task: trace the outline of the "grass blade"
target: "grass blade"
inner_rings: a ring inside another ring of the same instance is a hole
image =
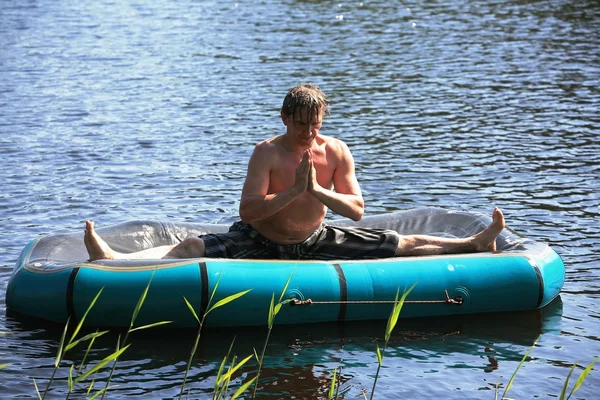
[[[112,389],[120,386],[121,385],[116,385],[114,386],[106,387],[102,389],[97,392],[91,397],[87,400],[92,400],[96,398],[100,395],[105,393],[109,390],[107,389]]]
[[[210,311],[217,307],[225,304],[233,300],[246,294],[249,290],[232,295],[227,298],[223,299],[216,305],[212,307],[209,305],[211,304],[215,294],[222,275],[220,272],[208,302],[206,305],[208,311],[204,312],[202,319],[199,319],[193,307],[185,297],[183,297],[188,307],[198,322],[199,324],[198,329],[198,333],[191,353],[189,358],[186,370],[184,376],[179,397],[180,400],[183,395],[188,374],[200,339],[204,322],[207,315]],[[189,395],[189,389],[188,391],[188,397]]]
[[[230,379],[233,373],[234,373],[248,361],[254,356],[250,355],[241,361],[236,365],[222,377],[221,378],[219,384],[223,382],[226,379]]]
[[[407,291],[406,289],[398,301],[399,289],[398,287],[392,310],[389,316],[386,328],[385,337],[385,342],[383,350],[381,352],[378,343],[376,349],[377,351],[378,365],[374,380],[370,397],[371,400],[373,399],[378,378],[382,367],[383,359],[384,354],[387,348],[388,342],[394,329],[396,325],[402,308],[405,300],[418,283],[416,281]],[[366,394],[362,393],[365,397],[366,399]]]
[[[84,342],[88,340],[95,340],[96,338],[101,336],[109,332],[110,331],[104,331],[100,332],[96,331],[95,333],[92,333],[85,336],[75,341],[70,343],[66,346],[64,351],[65,353],[69,350],[76,346],[78,344],[82,342]]]
[[[46,386],[45,390],[41,398],[44,399],[47,394],[55,376],[58,369],[64,353],[64,344],[70,320],[70,317],[68,317],[60,341],[54,366],[55,367],[51,377],[48,382]],[[37,389],[37,383],[36,385],[36,391]]]
[[[137,303],[133,313],[130,325],[130,328],[133,327],[135,321],[140,311],[149,291],[150,286],[156,272],[156,269],[154,269],[149,280],[147,285],[144,290]]]
[[[117,351],[119,348],[127,343],[129,335],[132,332],[134,324],[145,301],[150,288],[151,284],[156,272],[156,267],[152,273],[150,278],[144,290],[140,296],[132,314],[130,325],[124,337],[122,342],[118,341],[117,346]],[[103,400],[107,392],[109,385],[114,373],[118,361],[118,357],[116,357],[112,366],[111,371],[107,380],[105,386],[106,391],[102,395],[101,399]]]
[[[393,309],[392,313],[390,315],[386,329],[385,340],[388,341],[391,336],[391,334],[396,325],[405,300],[407,297],[415,287],[418,283],[414,283],[408,290],[405,290],[399,301],[398,298],[398,290],[397,292]]]
[[[221,399],[226,393],[230,380],[231,379],[227,378],[220,384],[218,385],[219,391],[214,395],[214,399]],[[228,368],[228,372],[224,375],[229,376],[231,375],[231,371],[234,365],[236,360],[236,356],[234,355],[232,359],[232,363],[231,363]]]
[[[103,291],[104,287],[104,285],[99,291],[90,304],[86,310],[83,316],[80,320],[71,337],[69,341],[69,343],[71,343],[79,332],[88,314],[95,304],[97,300]]]
[[[188,376],[192,361],[197,349],[201,335],[202,323],[200,323],[200,326],[191,352],[188,361],[183,380],[179,396],[178,398],[181,399],[182,398],[185,387],[185,385],[187,381],[187,376]],[[188,397],[189,395],[189,390],[188,392]]]
[[[576,361],[571,368],[568,374],[562,389],[561,392],[559,399],[562,400],[566,399],[565,398],[568,385],[570,378],[577,364],[577,361]]]
[[[72,364],[69,371],[68,378],[68,384],[69,392],[70,394],[73,390],[73,376],[74,364]]]
[[[526,353],[518,365],[510,379],[504,392],[502,396],[501,397],[503,400],[510,389],[512,385],[518,371],[524,363],[530,353],[535,346],[539,338],[540,337],[538,337],[533,344]]]
[[[280,295],[278,303],[282,303],[281,302],[286,292],[292,277],[294,272],[294,270],[292,270],[285,285],[284,286]]]
[[[376,349],[377,357],[379,365],[382,365],[382,360],[383,358],[378,343],[376,343]]]
[[[140,330],[152,328],[158,326],[160,326],[172,323],[174,321],[162,321],[158,322],[141,326],[134,328],[133,328],[128,332],[132,332]]]
[[[104,394],[108,389],[108,387],[104,387],[106,388],[103,388],[97,392],[91,397],[87,400],[92,400],[96,399],[99,395]]]
[[[193,358],[193,354],[194,356],[196,352],[198,347],[200,338],[202,336],[198,335],[197,335],[191,352]]]
[[[78,373],[81,373],[81,371],[87,359],[89,352],[91,349],[95,340],[95,338],[92,338],[89,343],[83,358],[80,365],[79,370],[78,368]],[[96,332],[97,334],[99,330],[97,328]]]
[[[341,385],[342,385],[342,373],[343,367],[340,365],[338,369],[338,376],[336,384],[336,390],[334,394],[334,399],[338,399],[338,397]],[[344,391],[347,392],[347,391],[348,390]]]
[[[259,379],[265,354],[270,336],[274,323],[275,317],[281,308],[282,300],[286,292],[294,271],[292,271],[285,285],[284,286],[279,298],[278,306],[276,309],[274,302],[274,294],[273,292],[269,308],[268,321],[268,329],[267,334],[261,355],[258,361],[258,365],[255,383],[254,385],[252,397],[253,399],[256,397],[256,393]],[[284,302],[286,303],[292,300],[291,299]]]
[[[209,305],[211,304],[218,287],[220,280],[222,276],[222,272],[220,272],[214,286],[209,299],[208,303]]]
[[[62,336],[60,341],[56,359],[54,364],[55,368],[58,368],[58,366],[62,358],[64,346],[64,343],[68,329],[68,326],[70,321],[70,317],[68,317],[68,318],[65,325]]]
[[[250,387],[257,379],[257,377],[255,377],[253,378],[238,388],[236,392],[232,395],[231,400],[233,400],[237,398],[238,397]]]
[[[234,343],[236,339],[235,335],[226,354],[221,363],[215,380],[214,387],[214,391],[215,395],[218,391],[218,387],[219,385],[218,383],[223,373],[224,368],[229,357],[231,353]]]
[[[397,292],[394,300],[394,304],[391,312],[388,319],[385,334],[385,340],[388,341],[391,333],[395,325],[396,325],[400,310],[398,306],[399,287],[397,290]]]
[[[219,384],[218,383],[220,379],[223,374],[223,371],[227,361],[228,357],[228,355],[224,357],[219,367],[214,384],[214,393],[216,394],[218,391]]]
[[[334,367],[331,385],[329,390],[327,399],[329,400],[333,399],[333,396],[335,392],[336,383],[337,373],[337,367]]]
[[[93,379],[88,388],[86,392],[86,395],[90,395],[89,394],[94,386],[95,382],[95,379]]]
[[[35,389],[37,395],[39,400],[42,400],[42,397],[37,384],[35,378],[33,378],[33,381]]]
[[[279,312],[282,306],[294,300],[292,299],[287,299],[282,301],[281,301],[275,305],[273,312],[273,317],[275,317]]]
[[[598,357],[596,357],[581,374],[572,390],[567,398],[567,400],[577,391],[589,374],[594,365],[598,360]]]
[[[210,307],[206,313],[207,314],[211,312],[211,311],[228,303],[240,297],[241,297],[251,291],[253,289],[250,289],[243,291],[226,297],[226,298],[220,300],[212,306]]]
[[[194,308],[191,304],[184,295],[184,300],[187,306],[198,323],[200,323],[200,320],[197,314],[194,309]]]
[[[108,363],[117,358],[126,350],[132,345],[130,344],[125,347],[113,353],[105,358],[88,371],[74,380],[77,383],[82,381],[108,364]]]
[[[275,317],[274,310],[274,293],[273,293],[269,308],[268,321],[268,327],[270,330],[273,326],[274,318]]]

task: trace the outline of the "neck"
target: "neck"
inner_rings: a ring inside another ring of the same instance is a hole
[[[291,152],[302,153],[306,150],[312,148],[314,141],[315,140],[311,141],[309,145],[300,145],[296,143],[291,139],[287,133],[281,136],[281,145],[287,150]]]

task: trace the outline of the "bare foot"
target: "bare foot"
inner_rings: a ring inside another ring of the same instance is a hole
[[[87,220],[84,232],[84,242],[89,255],[89,260],[92,261],[102,259],[114,259],[115,255],[113,251],[103,239],[95,232],[94,227],[94,222]]]
[[[496,239],[505,227],[505,222],[504,217],[502,213],[499,208],[495,207],[493,213],[492,217],[493,219],[492,223],[481,232],[474,236],[474,244],[477,251],[496,251]]]

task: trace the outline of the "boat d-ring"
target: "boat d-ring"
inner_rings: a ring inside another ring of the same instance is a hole
[[[286,291],[284,298],[289,299],[291,299],[290,305],[295,305],[304,303],[306,299],[302,292],[296,288],[294,288]]]
[[[471,302],[470,294],[467,288],[462,286],[458,286],[449,291],[449,298],[453,299],[457,301],[460,301],[462,305],[470,304]]]

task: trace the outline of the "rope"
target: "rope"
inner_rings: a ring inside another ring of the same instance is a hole
[[[342,301],[314,301],[311,299],[304,300],[300,300],[296,298],[292,298],[290,303],[292,306],[301,305],[310,305],[333,304],[393,304],[397,301],[376,300]],[[404,301],[405,304],[446,304],[463,305],[463,299],[460,295],[453,299],[449,297],[447,289],[445,292],[446,300],[424,300]]]

